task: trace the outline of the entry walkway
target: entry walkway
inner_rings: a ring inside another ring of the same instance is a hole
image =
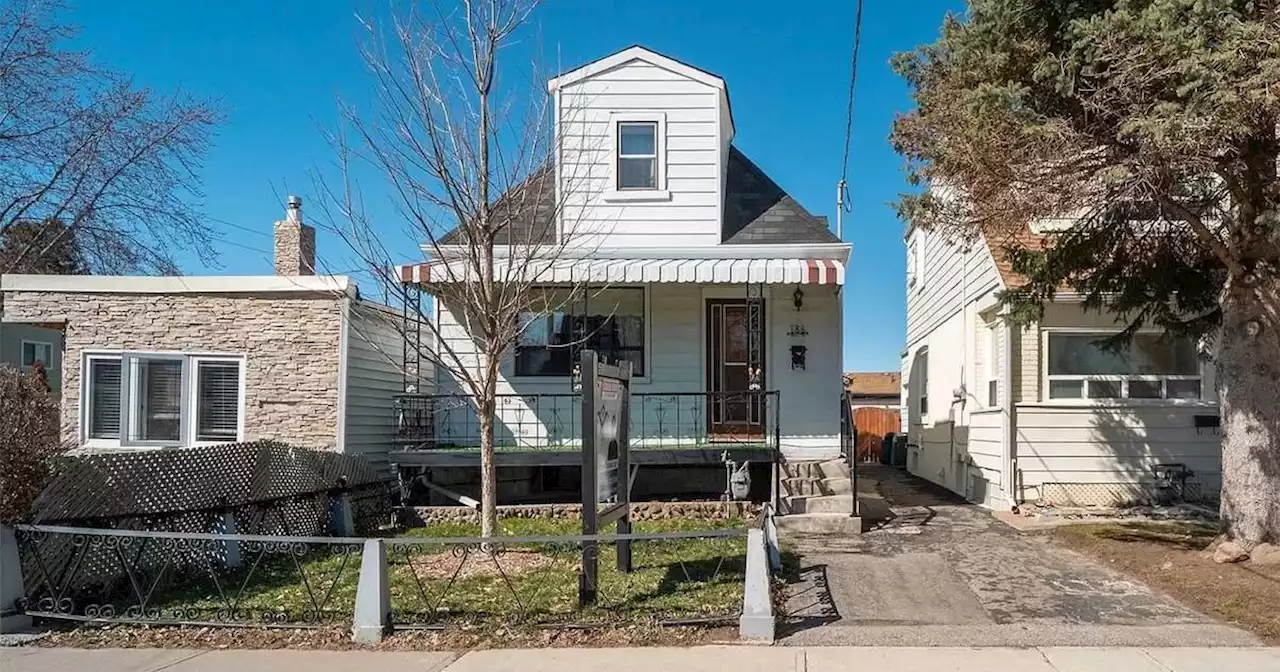
[[[87,650],[42,648],[0,649],[0,668],[7,672],[223,672],[484,672],[651,672],[674,670],[685,672],[842,672],[853,669],[865,672],[1114,672],[1280,672],[1280,651],[1269,649],[1091,649],[1069,648],[977,649],[863,648],[707,646],[687,648],[645,648],[494,650],[465,653],[348,651],[233,651],[148,650],[142,649]]]
[[[879,518],[863,536],[782,539],[799,555],[799,569],[787,589],[786,614],[779,630],[785,645],[981,646],[1213,646],[1258,644],[1252,634],[1220,624],[1076,552],[1052,544],[1045,536],[1023,534],[994,519],[987,511],[966,503],[944,489],[892,468],[861,466],[863,518]]]

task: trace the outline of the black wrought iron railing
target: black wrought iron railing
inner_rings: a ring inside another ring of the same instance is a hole
[[[858,475],[859,461],[857,453],[857,435],[858,429],[855,422],[850,395],[846,392],[841,395],[840,401],[841,415],[841,454],[849,469],[850,479],[850,492],[852,496],[852,506],[850,516],[859,516],[858,491]]]
[[[704,447],[715,444],[727,447],[778,447],[780,436],[779,395],[777,391],[751,392],[632,392],[629,429],[632,449],[671,449]],[[494,444],[497,451],[549,450],[577,450],[581,445],[581,401],[577,393],[555,393],[547,394],[498,394],[494,412]],[[396,443],[402,450],[438,450],[479,451],[482,433],[478,414],[470,396],[463,394],[401,394],[394,397]]]

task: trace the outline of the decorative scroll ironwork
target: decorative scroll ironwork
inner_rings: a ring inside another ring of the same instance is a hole
[[[14,527],[26,586],[23,607],[28,615],[43,618],[83,621],[170,624],[307,626],[349,622],[353,608],[362,547],[358,539],[169,533],[19,525]]]
[[[635,392],[631,394],[630,433],[633,450],[665,450],[705,447],[713,443],[744,443],[762,447],[774,447],[779,434],[778,391],[742,391],[738,392]],[[495,410],[495,449],[499,451],[555,450],[576,451],[581,447],[580,395],[574,393],[498,395]],[[469,396],[464,394],[404,394],[395,397],[397,443],[405,450],[479,451],[480,429],[478,416]],[[708,413],[710,408],[736,408],[751,413],[751,419],[760,426],[759,437],[715,435],[708,431]]]

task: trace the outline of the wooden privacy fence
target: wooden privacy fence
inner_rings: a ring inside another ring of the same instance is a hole
[[[860,462],[881,462],[883,439],[887,433],[900,433],[900,413],[898,409],[879,407],[854,407],[853,412],[854,423],[856,430],[856,454]]]

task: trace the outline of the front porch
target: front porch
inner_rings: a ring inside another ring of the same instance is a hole
[[[772,462],[781,439],[779,391],[752,392],[690,392],[682,393],[632,392],[628,426],[633,464],[720,464],[725,456],[736,462]],[[499,466],[576,466],[581,464],[581,396],[577,393],[500,394],[495,413],[495,453]],[[471,466],[480,463],[480,429],[478,416],[468,396],[460,394],[404,394],[396,396],[395,448],[390,461],[405,466]]]
[[[596,257],[572,261],[560,260],[511,272],[539,278],[528,308],[518,316],[525,329],[513,352],[501,362],[495,423],[495,448],[501,464],[577,464],[580,430],[575,371],[579,351],[590,348],[604,361],[632,365],[631,441],[639,464],[719,463],[727,449],[734,460],[757,461],[778,452],[794,459],[826,459],[840,455],[841,329],[840,295],[846,250],[843,246],[818,259],[780,258],[763,249],[741,250],[744,258],[659,256],[656,250],[595,250]],[[479,425],[470,399],[447,370],[437,370],[428,383],[396,398],[396,448],[391,461],[401,464],[474,464],[479,458]],[[460,306],[450,306],[444,286],[471,281],[470,269],[455,263],[433,262],[400,268],[406,291],[405,315],[420,314],[421,294],[433,294],[438,348],[457,354],[476,351]],[[410,352],[432,347],[423,336],[409,333]],[[507,277],[506,265],[517,260],[498,259],[498,276]],[[699,251],[701,255],[723,255],[723,250]]]

